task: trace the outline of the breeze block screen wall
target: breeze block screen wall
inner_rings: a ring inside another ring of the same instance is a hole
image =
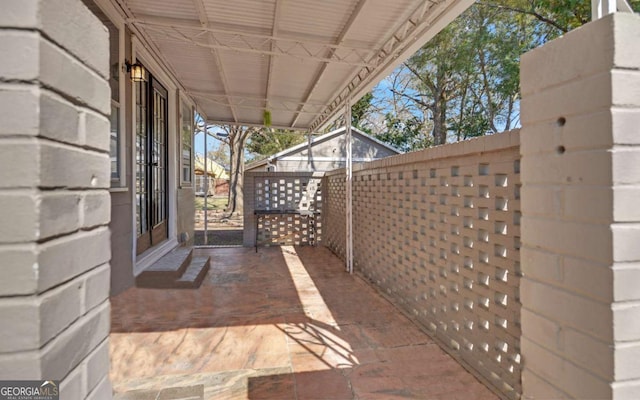
[[[384,159],[353,167],[354,269],[387,296],[391,301],[421,324],[454,356],[473,370],[482,380],[507,397],[517,398],[521,392],[520,323],[519,283],[520,279],[520,192],[519,131],[513,131]],[[345,252],[345,180],[344,169],[328,173],[325,179],[325,231],[324,243],[343,259]]]
[[[245,176],[244,215],[244,246],[255,246],[256,236],[256,217],[254,210],[280,210],[284,213],[262,216],[257,227],[257,239],[259,245],[303,245],[320,243],[322,234],[322,209],[323,199],[322,172],[247,172]],[[294,210],[308,210],[317,212],[312,216],[297,215],[285,213]]]

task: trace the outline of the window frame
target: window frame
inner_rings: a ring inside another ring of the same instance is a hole
[[[179,172],[179,178],[180,187],[194,187],[194,137],[195,115],[195,109],[192,102],[188,100],[185,96],[181,95],[179,98]],[[189,160],[189,180],[185,180],[184,171],[185,164],[184,161],[184,154],[183,125],[185,121],[185,115],[183,115],[186,108],[190,114],[190,118],[189,121],[191,130],[189,148],[190,153]]]
[[[126,122],[127,108],[130,103],[126,95],[126,91],[128,80],[128,76],[124,70],[125,60],[126,39],[125,30],[125,23],[123,17],[112,6],[101,1],[96,1],[95,4],[109,21],[113,24],[118,33],[118,56],[117,65],[112,65],[109,73],[118,72],[118,102],[111,98],[111,105],[117,109],[118,116],[117,131],[118,144],[117,163],[117,176],[110,178],[110,191],[128,191],[126,175],[127,176],[128,159],[126,153],[127,143],[127,126]],[[111,117],[110,119],[110,136],[111,134]],[[111,153],[109,155],[111,159]]]

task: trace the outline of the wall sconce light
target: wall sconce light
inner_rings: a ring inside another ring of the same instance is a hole
[[[138,63],[132,64],[128,61],[125,61],[126,72],[130,74],[131,80],[134,82],[139,82],[146,81],[146,70],[142,65]]]

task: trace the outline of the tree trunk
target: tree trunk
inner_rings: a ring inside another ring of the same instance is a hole
[[[433,111],[433,116],[434,130],[433,128],[434,145],[441,145],[446,143],[447,133],[446,118],[447,120],[447,78],[444,72],[444,68],[439,67],[436,73],[435,81],[435,85],[432,86],[433,98],[434,99],[432,111]]]
[[[230,164],[230,173],[229,198],[226,218],[243,214],[243,199],[244,165],[245,167],[244,152],[245,146],[248,139],[254,131],[252,128],[232,127],[229,130]]]
[[[442,100],[442,96],[438,96],[434,102],[433,111],[433,124],[434,122],[433,131],[434,145],[441,145],[446,143],[447,130],[446,123],[446,101]]]

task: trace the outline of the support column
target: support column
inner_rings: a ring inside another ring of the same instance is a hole
[[[616,6],[617,0],[591,0],[592,21],[599,19],[606,15],[611,14],[616,12],[617,8]]]
[[[523,276],[521,283],[522,318],[523,392],[525,399],[571,398],[640,399],[640,45],[640,15],[617,13],[588,24],[523,56],[521,64],[522,109],[521,152],[522,206],[521,247],[521,265]]]
[[[208,197],[210,188],[209,187],[208,162],[208,145],[207,141],[209,133],[208,132],[208,125],[205,125],[203,130],[204,134],[204,189],[203,208],[204,218],[203,245],[208,245]],[[215,193],[215,187],[214,190]]]
[[[254,211],[256,208],[255,178],[255,173],[251,172],[245,172],[243,188],[244,192],[243,203],[243,245],[247,247],[252,247],[256,245],[256,215],[254,215]]]
[[[0,19],[0,190],[0,377],[4,380],[60,380],[60,398],[110,398],[108,337],[110,322],[109,293],[110,271],[110,196],[109,121],[110,105],[108,32],[100,21],[78,0],[3,0]]]
[[[345,131],[346,161],[346,196],[345,194],[346,203],[345,207],[346,213],[346,253],[345,255],[346,269],[349,273],[353,274],[353,234],[352,189],[352,143],[351,116],[351,107],[350,100],[347,98],[345,109]]]

